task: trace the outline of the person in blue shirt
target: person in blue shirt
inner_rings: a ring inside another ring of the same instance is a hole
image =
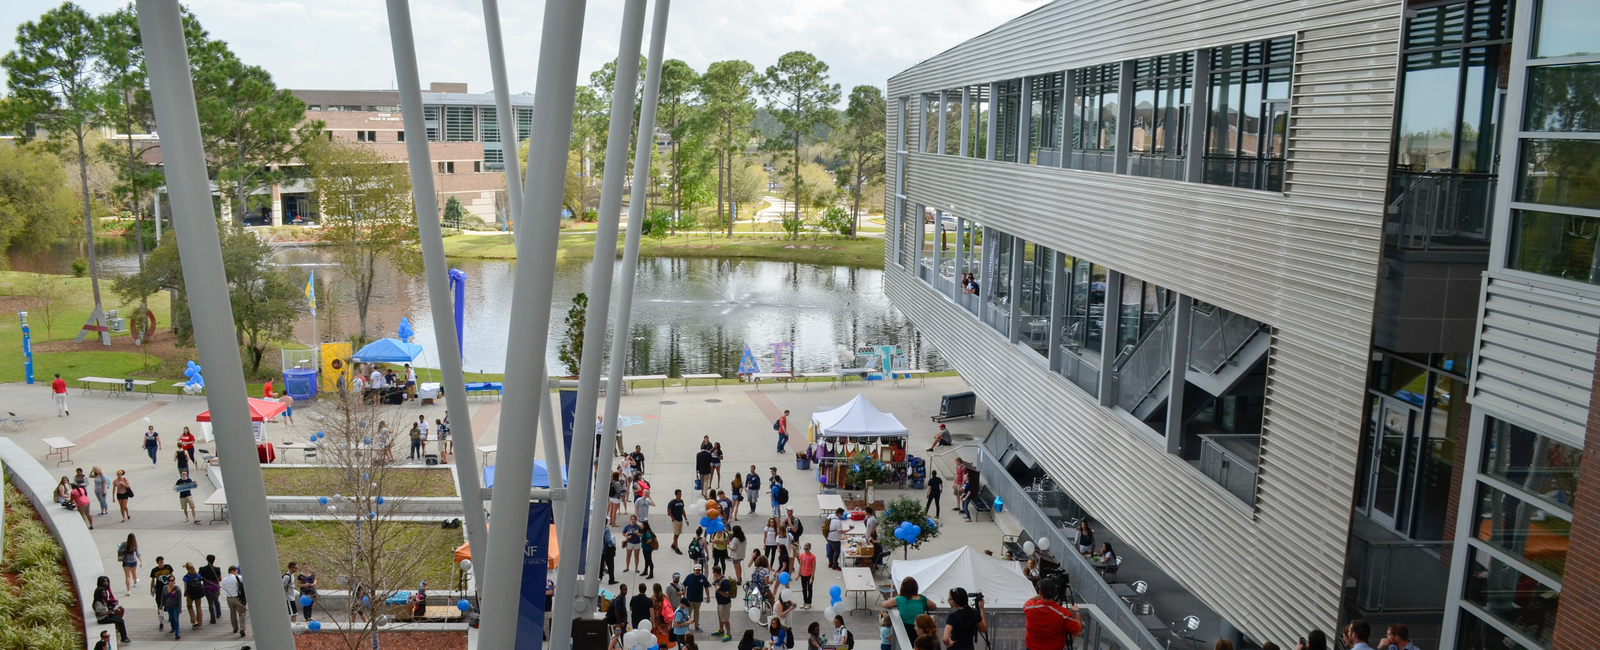
[[[745,478],[746,499],[749,503],[750,507],[750,515],[755,513],[757,506],[757,498],[761,489],[761,480],[757,473],[755,465],[750,465],[750,471]]]
[[[615,540],[608,528],[604,530],[603,543],[603,547],[601,555],[601,573],[608,575],[608,585],[613,585],[617,583],[615,576],[615,558],[617,547]]]
[[[772,509],[773,517],[781,517],[779,497],[779,493],[783,483],[781,477],[774,473],[771,479],[769,489],[770,497],[770,502]]]
[[[640,549],[642,541],[642,528],[639,524],[637,516],[630,516],[630,521],[623,529],[624,542],[623,547],[625,554],[624,573],[632,567],[642,571],[642,563]]]
[[[692,572],[685,580],[683,584],[685,596],[691,615],[695,632],[703,632],[700,623],[700,612],[702,604],[707,600],[707,593],[712,585],[704,573],[704,566],[696,563]]]

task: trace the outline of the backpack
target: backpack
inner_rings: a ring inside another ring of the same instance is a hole
[[[703,556],[703,551],[700,538],[697,537],[689,543],[687,552],[690,559],[699,561]]]
[[[833,521],[834,517],[831,515],[825,518],[824,518],[822,530],[822,534],[825,536],[831,533],[831,522]]]
[[[777,502],[781,505],[786,505],[789,501],[789,493],[785,486],[779,486],[777,496]]]
[[[119,563],[125,561],[127,556],[126,543],[119,543],[116,550],[116,557]]]
[[[775,420],[772,426],[774,431],[780,431],[780,424],[781,420]]]
[[[792,521],[791,530],[797,540],[804,532],[804,526],[800,519],[796,518],[790,520]]]

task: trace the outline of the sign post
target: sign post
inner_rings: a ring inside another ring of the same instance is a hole
[[[31,332],[27,321],[28,313],[25,311],[19,311],[19,317],[21,322],[22,340],[22,348],[24,356],[24,363],[26,382],[28,385],[34,384],[34,370],[33,357],[31,347]]]

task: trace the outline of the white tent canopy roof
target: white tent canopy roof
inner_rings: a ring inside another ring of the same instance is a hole
[[[916,579],[919,591],[935,601],[941,608],[945,607],[944,597],[954,588],[961,587],[969,593],[982,592],[985,597],[985,606],[991,608],[1021,608],[1025,602],[1035,596],[1035,590],[1031,582],[1023,575],[1020,563],[998,559],[967,546],[945,554],[924,559],[896,561],[891,564],[892,584],[897,585],[907,576]]]
[[[871,405],[862,395],[859,394],[846,404],[831,410],[812,413],[812,419],[818,426],[820,435],[834,437],[858,437],[905,436],[909,432],[894,415],[882,412]]]

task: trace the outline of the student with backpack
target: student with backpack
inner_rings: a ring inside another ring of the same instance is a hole
[[[155,601],[158,614],[158,630],[163,630],[165,612],[164,597],[168,584],[172,581],[173,567],[164,561],[164,557],[158,556],[154,562],[154,566],[149,574],[150,584],[150,592]],[[181,609],[181,598],[179,605]]]
[[[781,517],[781,507],[789,502],[789,492],[783,485],[783,481],[781,477],[775,473],[776,468],[772,468],[774,472],[771,478],[770,483],[771,504],[773,516],[775,518]]]
[[[789,410],[785,410],[782,416],[775,421],[772,428],[778,433],[777,440],[777,452],[782,454],[785,450],[785,445],[789,439],[788,420]]]

